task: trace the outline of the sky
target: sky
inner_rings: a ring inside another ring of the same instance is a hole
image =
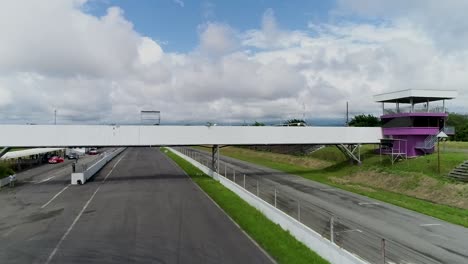
[[[458,97],[447,104],[450,111],[468,114],[468,21],[465,17],[468,1],[462,0],[394,0],[276,1],[258,0],[222,1],[154,0],[127,1],[119,0],[59,0],[37,1],[0,1],[0,123],[26,123],[49,124],[54,122],[54,111],[57,110],[57,123],[95,124],[112,123],[127,124],[140,122],[140,110],[160,110],[162,123],[171,124],[217,123],[226,124],[260,121],[277,122],[293,118],[304,118],[313,122],[321,119],[344,120],[346,105],[348,101],[351,114],[380,114],[381,106],[373,101],[373,95],[404,89],[429,89],[458,90]]]

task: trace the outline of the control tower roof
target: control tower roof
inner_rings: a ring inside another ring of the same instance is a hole
[[[448,100],[457,97],[457,91],[451,90],[440,90],[418,89],[407,89],[409,90],[404,90],[374,95],[374,99],[376,102],[393,103],[406,103],[410,104],[412,99],[413,104],[431,102],[431,101]]]

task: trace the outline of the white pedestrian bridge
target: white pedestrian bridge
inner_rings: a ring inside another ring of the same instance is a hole
[[[266,126],[262,127],[246,126],[146,126],[118,125],[0,125],[0,146],[7,148],[16,147],[103,147],[130,146],[180,146],[209,145],[213,146],[213,152],[217,152],[218,146],[233,145],[306,144],[337,145],[347,156],[360,162],[356,151],[361,144],[378,144],[382,136],[381,128],[369,127],[276,127]]]

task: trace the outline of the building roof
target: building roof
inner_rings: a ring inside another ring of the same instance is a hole
[[[415,104],[420,103],[424,103],[428,101],[432,101],[447,100],[451,99],[456,98],[458,94],[457,91],[451,90],[440,90],[418,89],[407,89],[409,90],[404,90],[374,95],[374,99],[376,102],[403,103],[411,103],[411,98]]]

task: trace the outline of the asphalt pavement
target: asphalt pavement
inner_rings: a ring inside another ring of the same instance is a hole
[[[372,263],[382,263],[382,238],[386,238],[386,258],[393,263],[433,263],[464,264],[468,263],[468,228],[446,222],[432,217],[363,196],[309,180],[298,176],[285,173],[261,166],[224,156],[220,156],[219,170],[222,175],[226,169],[228,178],[243,186],[245,177],[245,185],[248,190],[272,204],[276,193],[278,208],[294,217],[324,236],[330,239],[330,227],[331,217],[334,216],[334,226],[335,242],[340,246],[362,257]],[[189,149],[189,155],[198,159],[202,156],[204,164],[211,164],[211,152],[194,149]]]
[[[157,149],[153,148],[129,148],[107,165],[89,182],[80,186],[69,186],[70,172],[51,171],[45,174],[55,174],[53,179],[40,183],[34,179],[15,188],[0,191],[0,259],[0,263],[272,263],[271,259],[253,242],[206,196],[176,164]],[[37,175],[39,179],[49,179],[50,175]]]

